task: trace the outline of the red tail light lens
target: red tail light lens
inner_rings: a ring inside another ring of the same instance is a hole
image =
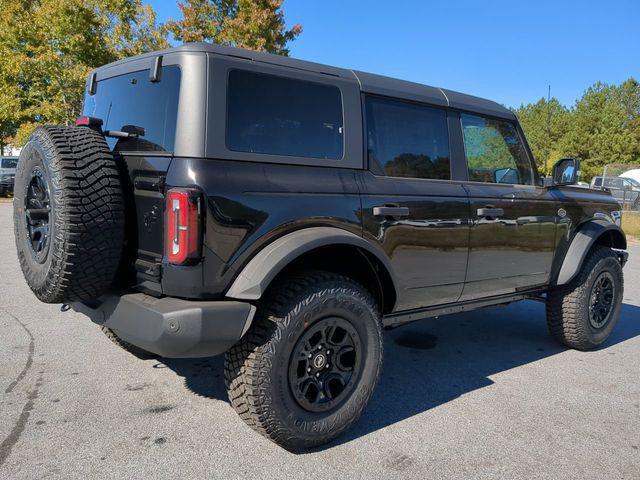
[[[201,232],[200,227],[200,194],[197,190],[176,188],[168,190],[166,213],[166,255],[169,262],[173,264],[185,264],[200,259]]]

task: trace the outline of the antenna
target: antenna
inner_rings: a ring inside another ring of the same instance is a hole
[[[547,144],[546,153],[544,161],[544,170],[546,175],[548,171],[548,167],[547,162],[548,162],[548,158],[551,152],[550,146],[551,144],[551,116],[550,99],[551,85],[548,85],[547,108]]]

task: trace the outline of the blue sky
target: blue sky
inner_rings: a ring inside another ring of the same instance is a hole
[[[304,31],[290,46],[292,57],[371,72],[455,90],[488,98],[510,106],[536,101],[547,94],[547,86],[551,84],[551,94],[569,106],[591,84],[597,81],[620,83],[631,75],[640,80],[640,0],[554,0],[476,0],[442,1],[396,0],[392,1],[364,0],[284,0],[284,13],[288,24],[301,23]],[[179,16],[179,10],[173,0],[146,0],[157,10],[160,21]]]

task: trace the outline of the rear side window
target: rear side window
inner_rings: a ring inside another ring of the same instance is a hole
[[[123,139],[107,138],[108,146],[117,151],[172,152],[174,148],[180,83],[180,69],[176,66],[163,66],[160,82],[150,82],[149,77],[149,70],[140,71],[99,81],[97,87],[96,93],[85,97],[83,115],[97,117],[103,119],[103,129],[123,131],[132,126],[144,128],[144,136]]]
[[[450,166],[448,132],[446,111],[395,100],[372,97],[366,97],[366,113],[368,152],[370,162],[377,162],[388,176],[450,180]]]
[[[461,114],[461,120],[470,181],[497,183],[533,185],[534,181],[531,163],[526,152],[523,144],[513,123],[507,121],[466,114]]]
[[[226,143],[228,149],[232,151],[337,160],[343,158],[343,120],[341,92],[337,87],[318,83],[240,70],[229,71],[227,99]]]

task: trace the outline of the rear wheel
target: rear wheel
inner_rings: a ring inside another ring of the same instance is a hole
[[[14,194],[14,224],[16,247],[21,268],[28,285],[42,302],[56,303],[86,300],[99,296],[112,285],[121,257],[124,237],[124,216],[123,197],[118,168],[102,135],[86,127],[45,126],[37,128],[21,152],[16,172]]]
[[[244,421],[258,432],[287,449],[294,451],[310,448],[328,442],[342,433],[356,421],[365,407],[379,378],[382,358],[382,335],[379,311],[370,293],[349,278],[326,272],[308,272],[295,275],[280,282],[268,292],[249,331],[227,354],[225,360],[225,378],[231,404]]]
[[[622,268],[616,254],[609,248],[598,246],[591,251],[585,260],[580,271],[569,285],[557,287],[548,294],[546,305],[548,326],[551,333],[557,340],[569,347],[581,350],[588,350],[596,348],[608,339],[617,322],[623,296],[623,279]]]

